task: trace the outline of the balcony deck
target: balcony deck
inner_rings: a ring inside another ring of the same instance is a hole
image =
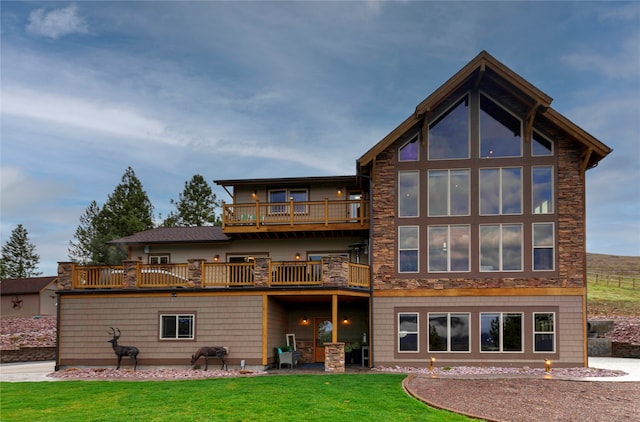
[[[363,199],[332,201],[326,199],[322,201],[313,201],[297,202],[293,201],[278,203],[262,203],[258,201],[251,203],[222,204],[222,226],[225,234],[264,234],[302,232],[353,232],[369,230],[369,203]]]

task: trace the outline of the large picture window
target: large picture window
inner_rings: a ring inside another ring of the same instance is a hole
[[[429,246],[428,269],[429,272],[468,272],[470,269],[470,225],[452,225],[450,226],[430,226],[428,229],[428,242]]]
[[[399,181],[398,196],[399,217],[417,217],[419,213],[419,171],[406,171],[404,172],[399,172],[398,177]]]
[[[458,170],[436,170],[428,172],[428,186],[429,216],[464,216],[469,215],[470,206],[469,185],[470,183],[469,170],[464,169]]]
[[[429,321],[429,339],[428,343],[430,352],[470,352],[470,318],[468,313],[429,313],[428,317]]]
[[[518,224],[505,224],[501,225],[480,225],[480,271],[522,271],[522,248],[523,242],[522,225]]]
[[[429,125],[428,136],[428,156],[429,160],[455,159],[464,159],[469,158],[469,104],[468,95],[466,95]]]
[[[419,230],[418,226],[401,226],[398,230],[398,242],[399,248],[398,271],[401,273],[414,273],[419,271],[419,263],[418,259],[419,255]]]
[[[293,200],[293,202],[306,202],[308,197],[308,193],[307,189],[274,189],[269,191],[269,203],[282,203],[278,205],[269,205],[269,214],[289,214],[290,209],[290,205],[286,205],[283,203],[287,203]],[[306,205],[293,205],[295,215],[296,214],[303,214],[308,213],[308,209]]]
[[[480,313],[480,340],[481,352],[523,352],[523,317],[522,313]]]
[[[173,340],[180,339],[190,340],[194,339],[195,315],[193,314],[165,314],[160,316],[160,339],[166,340],[169,339]]]
[[[480,215],[505,215],[522,214],[522,170],[519,166],[515,168],[490,168],[480,169],[480,191],[479,195],[480,211]]]
[[[554,270],[554,247],[555,243],[554,238],[554,227],[553,223],[533,223],[533,270],[535,271]]]
[[[555,313],[533,313],[534,325],[534,352],[555,352]]]
[[[522,156],[522,121],[510,113],[488,97],[480,94],[480,158],[487,158],[510,157],[518,157]]]
[[[419,352],[419,345],[418,340],[419,336],[418,313],[398,313],[398,352]]]
[[[535,214],[549,214],[554,212],[553,195],[553,166],[539,166],[532,168],[532,212]]]

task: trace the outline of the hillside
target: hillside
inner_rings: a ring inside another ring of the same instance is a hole
[[[640,277],[640,256],[622,256],[588,253],[587,254],[587,269],[588,273],[593,273],[613,275],[634,276]]]

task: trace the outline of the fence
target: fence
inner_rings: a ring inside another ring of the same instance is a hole
[[[640,275],[634,276],[627,276],[604,274],[592,273],[588,273],[587,278],[588,282],[592,283],[597,284],[635,290],[640,288]]]

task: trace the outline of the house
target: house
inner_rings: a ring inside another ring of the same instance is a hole
[[[356,161],[356,175],[346,176],[215,181],[229,193],[231,201],[222,205],[222,227],[159,228],[110,242],[127,250],[129,259],[118,267],[85,267],[64,261],[59,266],[59,367],[74,365],[104,365],[113,363],[112,351],[105,346],[107,327],[119,327],[123,342],[139,347],[141,365],[187,365],[190,354],[202,345],[229,347],[228,364],[267,367],[276,363],[275,349],[289,341],[300,353],[302,362],[325,362],[325,368],[342,369],[343,350],[353,350],[351,363],[381,366],[429,366],[435,358],[439,365],[542,366],[547,358],[557,367],[586,366],[586,310],[585,171],[593,167],[612,150],[551,108],[551,98],[483,51],[414,109],[410,116]]]
[[[0,295],[1,299],[0,306],[2,317],[56,315],[56,304],[57,298],[55,281],[56,277],[34,277],[30,278],[3,279],[0,285]]]

